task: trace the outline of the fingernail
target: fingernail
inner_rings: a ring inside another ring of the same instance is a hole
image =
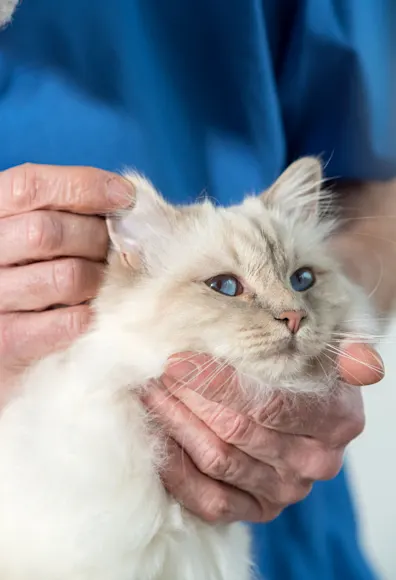
[[[180,358],[176,357],[169,358],[168,364],[166,370],[166,375],[171,378],[183,383],[191,382],[197,375],[199,371],[199,366],[191,361],[186,361]]]
[[[369,371],[369,377],[364,384],[374,384],[382,380],[385,375],[385,366],[382,358],[378,351],[370,344],[358,344],[351,342],[345,342],[342,349],[344,353],[340,355],[340,360],[351,361],[355,361],[357,366],[359,363]],[[345,371],[355,379],[348,370]],[[350,356],[352,353],[352,360]]]
[[[378,351],[375,347],[367,343],[361,346],[366,350],[366,351],[370,353],[374,359],[378,364],[378,367],[384,369],[384,362],[381,356]],[[348,344],[352,344],[352,341],[351,343]]]
[[[124,178],[120,176],[111,177],[107,184],[107,192],[108,198],[113,208],[126,208],[133,205],[135,197],[135,192],[131,182]]]
[[[385,375],[385,365],[383,360],[379,352],[369,345],[367,347],[376,363],[378,374],[378,381],[383,379]]]

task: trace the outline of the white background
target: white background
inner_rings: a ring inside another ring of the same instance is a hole
[[[386,376],[380,384],[365,388],[364,393],[366,416],[366,430],[350,447],[347,457],[355,502],[359,511],[360,522],[363,544],[381,580],[396,580],[396,321],[389,331],[389,339],[379,349],[385,363]]]

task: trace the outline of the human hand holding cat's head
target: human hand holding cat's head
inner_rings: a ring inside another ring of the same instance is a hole
[[[20,371],[30,362],[70,343],[86,328],[90,318],[89,307],[83,303],[95,295],[102,278],[103,262],[108,250],[108,236],[104,221],[99,215],[129,204],[133,195],[132,186],[121,177],[98,169],[83,167],[65,167],[25,164],[0,173],[0,234],[1,244],[0,267],[0,375],[4,385],[4,377]],[[66,306],[60,309],[50,309],[56,305]]]

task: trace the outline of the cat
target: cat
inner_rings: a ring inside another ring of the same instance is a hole
[[[8,24],[11,20],[12,16],[19,1],[20,0],[0,0],[0,28]]]
[[[329,238],[335,222],[321,212],[322,167],[318,159],[306,157],[295,161],[268,190],[257,196],[247,196],[239,206],[217,207],[207,200],[188,206],[170,206],[146,179],[135,173],[126,174],[135,191],[133,207],[107,219],[111,243],[106,277],[95,304],[95,320],[91,329],[68,349],[45,358],[26,372],[16,391],[0,415],[0,580],[249,580],[253,577],[248,530],[242,522],[228,525],[205,523],[182,507],[164,490],[159,473],[166,464],[165,437],[142,405],[140,397],[152,379],[161,376],[170,354],[190,351],[205,352],[236,367],[245,395],[263,399],[270,389],[289,389],[295,393],[309,391],[323,396],[337,385],[335,364],[325,347],[337,333],[370,331],[370,307],[364,292],[347,279],[330,249]]]

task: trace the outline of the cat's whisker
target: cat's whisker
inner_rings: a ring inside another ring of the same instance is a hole
[[[170,392],[161,402],[161,403],[152,408],[148,412],[148,416],[154,415],[157,410],[163,405],[171,399],[175,397],[179,403],[180,399],[177,397],[177,393],[182,389],[186,387],[188,388],[188,383],[185,382],[185,378],[191,376],[194,378],[190,382],[194,381],[212,365],[215,359],[210,359],[212,360],[206,362],[201,368],[199,373],[193,377],[195,370],[188,373],[179,381],[180,383],[178,387]],[[193,354],[191,357],[186,357],[186,359],[181,358],[181,360],[186,360],[192,358]]]
[[[337,370],[338,368],[336,361],[324,351],[321,354],[321,356],[323,356],[329,360],[332,364],[334,370]],[[360,379],[354,374],[352,372],[348,371],[349,375],[355,380],[357,384],[361,383]]]
[[[344,226],[351,222],[370,220],[396,219],[396,215],[368,215],[366,216],[361,216],[346,218],[339,219],[338,222],[340,226]],[[360,232],[349,232],[353,235],[360,235]],[[370,234],[365,234],[368,236],[375,237]]]
[[[347,342],[352,343],[370,343],[382,341],[388,342],[394,340],[390,337],[374,336],[364,335],[366,336],[359,336],[351,334],[352,335],[347,335],[333,335],[330,340],[330,342],[345,343]]]
[[[200,368],[200,372],[196,375],[194,370],[180,378],[181,384],[164,398],[160,404],[152,408],[148,413],[148,415],[154,415],[157,410],[171,398],[177,399],[177,402],[182,402],[178,397],[178,392],[185,388],[189,388],[189,384],[196,381],[211,365],[215,364],[217,365],[214,370],[199,387],[199,388],[194,391],[203,396],[209,386],[223,370],[227,367],[228,363],[221,360],[215,357],[213,357]],[[234,371],[231,376],[225,379],[224,383],[218,386],[219,389],[223,387],[227,382],[232,380],[235,375],[236,371]],[[191,381],[186,381],[187,377],[191,377]],[[180,360],[185,360],[182,356]],[[185,357],[189,359],[193,357]]]
[[[393,319],[393,317],[387,316],[385,317],[365,317],[359,318],[345,319],[344,322],[349,323],[365,323],[368,321],[389,321]]]
[[[369,332],[364,331],[360,332],[356,331],[333,331],[331,336],[337,336],[356,337],[367,338],[365,337],[371,338],[369,337],[378,338],[386,338],[393,335],[386,333],[377,334]]]
[[[376,284],[369,294],[368,293],[368,298],[371,299],[378,290],[383,279],[384,271],[383,261],[380,256],[378,252],[375,252],[375,255],[379,264],[380,270],[377,282]]]
[[[348,339],[342,338],[344,339],[334,339],[329,341],[329,344],[332,344],[345,347],[346,343],[359,345],[370,345],[374,347],[379,347],[383,345],[391,345],[396,344],[396,340],[384,340],[372,339],[356,340]]]
[[[382,367],[378,367],[361,360],[354,357],[348,352],[342,349],[338,348],[333,345],[327,344],[326,346],[329,351],[333,353],[348,359],[349,360],[356,362],[369,369],[378,372],[382,372]]]
[[[332,368],[335,369],[337,368],[337,366],[336,362],[333,357],[332,357],[326,352],[326,348],[325,350],[321,352],[320,356],[323,356],[329,360],[332,364]],[[331,352],[330,350],[329,352]],[[332,352],[331,354],[333,354]]]
[[[323,364],[318,355],[317,357],[316,355],[315,360],[317,360],[322,369],[324,374],[327,379],[329,378],[329,376],[325,369]]]
[[[341,338],[333,338],[328,343],[340,346],[344,348],[348,345],[356,344],[365,345],[377,346],[385,344],[393,344],[396,342],[395,340],[366,338],[362,339],[348,338],[343,337]]]
[[[330,355],[325,352],[327,351],[322,351],[321,356],[323,356],[329,360],[332,364],[332,368],[335,370],[338,370],[338,366],[335,360]],[[349,372],[349,375],[353,378],[354,378],[357,383],[361,382],[360,381],[353,373]]]
[[[210,385],[224,370],[227,366],[229,365],[225,362],[216,369],[205,381],[196,391],[199,394],[204,397],[204,396],[208,389]],[[230,384],[234,375],[234,370],[229,377],[224,379],[223,383],[217,386],[217,389],[220,390],[228,383]]]
[[[344,331],[340,330],[342,331],[333,331],[331,334],[335,336],[361,337],[363,338],[367,337],[382,338],[392,337],[392,336],[396,337],[396,335],[392,335],[391,333],[385,332],[377,333],[369,331],[364,330],[360,331],[356,330],[352,331]]]
[[[367,237],[375,240],[387,242],[393,245],[396,245],[396,241],[389,238],[387,238],[380,236],[375,235],[366,233],[364,232],[351,232],[351,235],[365,237]]]

